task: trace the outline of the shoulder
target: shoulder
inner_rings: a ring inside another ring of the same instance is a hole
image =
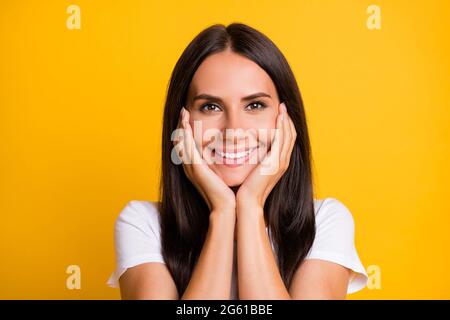
[[[348,289],[348,293],[352,293],[365,287],[368,277],[365,269],[359,257],[355,244],[355,225],[353,216],[348,207],[336,198],[329,197],[324,199],[314,200],[316,223],[316,235],[312,246],[306,258],[304,259],[318,259],[330,261],[341,265],[352,270],[352,276],[349,282]]]
[[[156,234],[154,235],[159,235],[160,229],[160,215],[158,207],[158,202],[153,201],[139,200],[131,200],[123,207],[115,222],[115,229],[116,233],[120,233],[123,229],[127,229],[132,228],[138,229],[142,232],[146,233],[151,232]]]
[[[317,230],[323,231],[325,228],[325,231],[329,230],[331,227],[338,228],[345,234],[345,232],[350,232],[353,237],[354,229],[354,219],[352,213],[344,203],[337,199],[332,197],[328,197],[323,199],[315,199],[314,202],[316,225]]]
[[[158,206],[158,202],[141,200],[131,200],[123,207],[118,216],[117,220],[129,219],[140,220],[143,222],[153,223],[159,221],[159,215],[160,217]]]
[[[108,281],[108,284],[113,287],[119,287],[118,281],[121,275],[129,268],[147,262],[156,262],[165,263],[161,252],[160,233],[160,216],[158,208],[158,202],[139,200],[131,200],[123,206],[115,221],[114,238],[116,261],[116,269]]]

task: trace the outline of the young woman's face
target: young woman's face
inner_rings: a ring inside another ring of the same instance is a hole
[[[194,75],[189,88],[186,106],[190,113],[190,124],[194,131],[195,138],[204,156],[208,155],[211,160],[208,165],[230,187],[239,186],[258,164],[270,148],[270,142],[273,137],[280,102],[273,82],[267,73],[253,61],[229,50],[211,55],[206,58],[199,67]]]

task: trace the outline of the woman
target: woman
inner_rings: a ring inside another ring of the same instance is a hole
[[[122,299],[344,299],[347,294],[361,289],[366,285],[367,275],[354,246],[354,225],[352,215],[342,203],[335,198],[314,199],[310,155],[310,145],[304,108],[295,77],[282,53],[265,35],[244,24],[234,23],[228,26],[214,25],[204,30],[188,45],[173,70],[165,104],[162,143],[161,202],[130,201],[117,218],[115,229],[117,268],[107,283],[114,287],[120,286]]]

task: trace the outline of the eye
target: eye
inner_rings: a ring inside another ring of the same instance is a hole
[[[202,105],[200,108],[201,111],[208,112],[214,112],[219,111],[221,110],[219,106],[218,106],[214,104],[209,103]]]
[[[253,102],[246,107],[247,111],[248,110],[262,109],[266,108],[266,105],[264,103],[257,101],[258,102]]]

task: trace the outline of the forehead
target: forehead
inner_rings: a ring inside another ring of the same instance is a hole
[[[228,50],[211,55],[203,61],[195,73],[190,85],[189,92],[189,96],[193,96],[194,94],[205,93],[218,96],[225,98],[229,98],[246,96],[258,92],[265,92],[271,94],[273,98],[276,94],[275,85],[269,76],[261,67],[251,60],[245,57],[235,53],[230,50]]]

